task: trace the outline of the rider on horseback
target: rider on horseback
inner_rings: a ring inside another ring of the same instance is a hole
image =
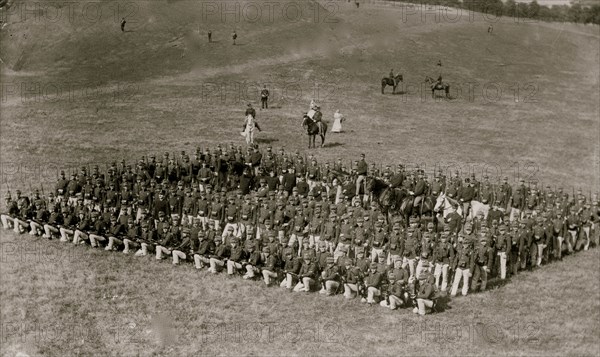
[[[320,106],[316,105],[315,108],[315,113],[312,118],[319,128],[319,132],[322,133],[323,133],[322,120],[322,114],[320,110]]]
[[[442,84],[442,76],[441,73],[437,79],[437,83],[436,84],[441,86]]]
[[[390,80],[393,82],[394,82],[394,74],[393,69],[391,69],[389,75]]]
[[[414,202],[413,207],[419,207],[420,204],[424,197],[424,196],[426,189],[426,183],[423,177],[423,172],[419,171],[418,177],[419,177],[415,185],[415,189],[414,194],[415,198]]]

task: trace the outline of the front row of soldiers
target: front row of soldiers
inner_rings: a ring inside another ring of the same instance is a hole
[[[267,286],[277,285],[295,292],[319,291],[325,295],[343,294],[348,299],[358,297],[367,304],[379,303],[392,309],[409,306],[422,315],[433,308],[440,291],[445,292],[450,286],[450,295],[466,295],[470,291],[485,290],[489,274],[493,273],[502,279],[523,269],[537,266],[552,259],[561,259],[563,251],[571,252],[588,248],[591,236],[598,245],[595,223],[591,225],[577,221],[575,211],[565,219],[559,211],[552,215],[544,211],[536,217],[527,215],[507,226],[493,219],[489,224],[477,218],[465,223],[462,230],[453,231],[449,224],[438,222],[437,231],[432,221],[420,227],[418,220],[411,218],[406,229],[397,221],[389,233],[381,215],[366,231],[371,238],[365,241],[356,238],[365,225],[361,217],[351,224],[355,237],[348,239],[340,232],[340,239],[333,242],[320,235],[299,231],[289,235],[274,228],[269,219],[259,226],[241,222],[228,222],[222,230],[218,221],[204,221],[194,217],[188,225],[159,211],[156,220],[146,208],[138,219],[126,204],[116,211],[106,207],[99,211],[88,208],[80,198],[74,205],[61,204],[51,196],[47,200],[35,192],[31,200],[17,192],[16,202],[7,196],[7,212],[1,216],[4,228],[31,235],[91,246],[143,256],[151,255],[158,259],[171,258],[174,265],[187,260],[198,269],[206,269],[212,273],[240,274],[245,279],[262,279]],[[350,216],[344,215],[342,221],[348,221]],[[332,214],[331,221],[336,222],[336,216]]]
[[[389,257],[385,254],[367,258],[368,250],[365,246],[352,247],[352,258],[348,256],[348,247],[342,246],[334,252],[325,240],[298,239],[294,242],[280,239],[277,231],[264,227],[260,233],[252,225],[245,226],[243,236],[231,225],[222,230],[216,225],[208,224],[204,227],[200,219],[194,219],[192,224],[183,226],[176,220],[170,220],[162,211],[156,220],[144,213],[139,221],[126,212],[107,212],[89,211],[83,206],[62,206],[57,204],[50,208],[52,212],[42,209],[41,202],[39,211],[47,214],[26,218],[20,217],[17,211],[2,215],[2,223],[5,229],[11,229],[20,234],[26,233],[50,239],[57,238],[62,242],[71,242],[76,245],[86,244],[94,248],[102,247],[108,251],[119,251],[137,256],[152,256],[159,260],[169,257],[175,266],[187,260],[197,269],[206,269],[211,273],[225,272],[230,275],[240,274],[245,279],[260,279],[268,286],[279,286],[294,292],[308,292],[319,290],[320,294],[329,296],[343,293],[344,297],[350,299],[359,297],[361,301],[370,305],[378,303],[391,309],[402,307],[412,307],[414,313],[425,314],[431,310],[438,295],[436,280],[425,264],[419,263],[420,273],[415,275],[415,256],[408,261],[399,256]]]

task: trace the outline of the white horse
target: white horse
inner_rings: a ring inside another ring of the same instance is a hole
[[[241,135],[245,137],[247,145],[251,145],[254,144],[254,136],[255,128],[261,131],[260,126],[259,128],[258,124],[255,119],[252,115],[248,115],[245,120],[245,127],[243,132],[241,132]]]
[[[443,192],[436,198],[436,203],[434,207],[434,212],[436,212],[439,219],[440,213],[444,219],[449,214],[452,212],[454,206],[458,204],[457,213],[463,217],[462,206],[457,201],[452,199],[448,197]]]
[[[488,214],[490,209],[490,205],[488,204],[484,204],[481,202],[472,199],[471,204],[471,214],[469,215],[470,219],[472,219],[478,215],[481,211],[484,215],[484,219],[487,219]]]

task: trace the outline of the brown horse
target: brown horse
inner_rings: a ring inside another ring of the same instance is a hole
[[[313,147],[314,149],[315,145],[316,135],[320,135],[321,139],[321,143],[320,147],[323,147],[328,126],[325,122],[321,121],[322,131],[319,127],[318,123],[316,122],[306,115],[305,115],[303,119],[302,126],[306,130],[309,137],[309,148]]]
[[[393,88],[393,94],[395,94],[397,86],[399,85],[399,83],[403,81],[403,77],[400,73],[393,78],[385,77],[382,78],[381,83],[381,91],[383,95],[384,93],[385,87],[388,86],[392,86]]]

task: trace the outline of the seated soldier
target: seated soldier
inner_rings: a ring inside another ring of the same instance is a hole
[[[175,221],[174,224],[173,229],[168,229],[170,228],[167,224],[163,225],[163,234],[162,238],[157,244],[155,250],[155,256],[157,260],[162,260],[163,254],[170,255],[172,254],[172,247],[178,244],[179,239],[178,234],[177,228],[175,225]]]
[[[190,227],[183,227],[181,230],[181,237],[179,245],[174,246],[171,253],[172,257],[172,265],[178,265],[180,260],[181,259],[185,260],[189,257],[184,253],[190,250],[192,243],[191,244]]]
[[[7,192],[5,197],[7,210],[6,213],[2,213],[0,216],[2,223],[4,229],[14,229],[14,219],[17,215],[19,210],[18,208],[17,201],[12,200],[11,196],[9,192]]]
[[[209,263],[210,267],[209,267],[208,271],[216,275],[225,265],[225,263],[228,258],[230,254],[230,249],[224,241],[222,244],[216,246],[214,254],[210,256]],[[217,238],[221,241],[221,237],[215,237],[215,243],[217,243]]]
[[[51,239],[56,236],[60,235],[58,227],[63,223],[64,219],[61,209],[59,205],[55,205],[53,208],[53,212],[51,213],[47,223],[43,226],[45,234],[43,236],[44,238]]]
[[[296,292],[309,292],[314,285],[317,272],[317,264],[313,260],[311,255],[305,252],[303,257],[304,261],[298,275],[299,281],[292,291]]]
[[[213,239],[206,234],[202,229],[198,233],[198,246],[193,255],[194,259],[195,269],[201,269],[210,264],[210,255],[212,255],[216,247],[216,245],[220,244],[221,240],[218,236]]]
[[[245,259],[245,252],[242,245],[240,244],[239,239],[234,237],[230,239],[230,245],[231,245],[229,258],[227,261],[227,275],[233,275],[237,271],[243,269],[243,264],[242,264]]]
[[[262,265],[262,261],[260,251],[256,247],[256,242],[247,240],[246,243],[246,252],[247,260],[245,264],[246,273],[244,274],[243,279],[253,279],[257,273],[260,273],[260,266]]]

